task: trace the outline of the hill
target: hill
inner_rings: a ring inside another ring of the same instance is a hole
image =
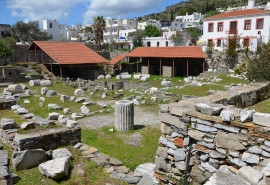
[[[225,8],[232,7],[245,6],[248,4],[248,0],[195,0],[181,1],[179,0],[179,3],[169,6],[167,6],[163,12],[154,13],[146,15],[139,17],[139,19],[146,20],[150,19],[163,20],[174,20],[175,16],[181,15],[185,15],[186,13],[190,14],[194,12],[199,12],[203,14],[204,14],[210,11],[216,10],[216,8],[227,9]],[[267,0],[255,0],[255,4],[258,5],[264,5],[269,1]]]

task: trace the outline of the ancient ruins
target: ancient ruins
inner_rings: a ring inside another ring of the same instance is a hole
[[[74,92],[74,96],[60,95],[49,89],[53,81],[47,80],[29,80],[29,86],[40,86],[40,106],[43,106],[46,97],[58,96],[61,102],[71,101],[82,103],[79,113],[72,113],[72,120],[65,115],[71,112],[68,108],[59,106],[55,104],[48,104],[48,108],[51,112],[46,119],[34,115],[22,106],[17,104],[17,98],[32,96],[24,84],[9,84],[1,96],[0,109],[10,109],[24,118],[25,122],[18,127],[12,118],[1,118],[1,141],[12,149],[13,154],[10,165],[7,151],[3,150],[2,143],[0,147],[0,174],[0,178],[8,182],[16,183],[20,178],[14,174],[10,174],[8,169],[11,164],[15,170],[19,170],[37,167],[43,175],[53,179],[57,179],[68,175],[69,161],[73,157],[67,149],[58,147],[70,145],[79,150],[84,158],[93,161],[97,164],[103,166],[106,172],[110,174],[111,178],[120,179],[130,184],[174,184],[178,182],[198,184],[217,185],[222,181],[228,184],[261,185],[269,185],[270,167],[270,114],[256,112],[247,108],[252,105],[269,98],[269,83],[251,83],[247,85],[233,85],[223,92],[212,92],[208,97],[201,97],[181,96],[181,101],[168,104],[161,104],[159,110],[159,117],[162,134],[158,142],[155,164],[142,164],[133,172],[120,161],[106,154],[100,153],[98,149],[87,145],[81,142],[81,129],[78,125],[77,119],[94,114],[85,106],[93,103],[85,99],[85,87],[94,82],[78,79],[79,85]],[[125,83],[124,81],[133,77],[129,74],[124,74],[116,77],[123,80],[116,82],[110,81],[111,76],[99,76],[100,80],[95,83],[99,88],[107,88],[113,90],[130,89],[130,92],[141,90],[141,96],[150,95],[152,101],[174,97],[175,96],[146,85],[150,76],[137,74],[132,78],[143,79],[138,83]],[[117,131],[123,132],[132,130],[134,126],[134,106],[145,103],[140,97],[131,97],[115,102],[114,106],[115,116],[115,127]],[[19,134],[17,130],[31,128],[34,124],[47,125],[61,123],[62,127],[42,130],[32,134]],[[192,86],[202,86],[205,82],[198,77],[189,77],[184,79],[185,83]],[[173,86],[170,80],[164,79],[161,83],[164,89]],[[58,109],[63,111],[62,115],[53,111]],[[103,92],[101,99],[106,98],[107,94]],[[102,109],[106,109],[106,105],[99,104]],[[219,81],[215,77],[212,81]]]

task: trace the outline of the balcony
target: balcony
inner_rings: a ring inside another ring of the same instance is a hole
[[[233,35],[238,34],[238,30],[232,29],[228,30],[226,30],[226,34],[235,34]]]

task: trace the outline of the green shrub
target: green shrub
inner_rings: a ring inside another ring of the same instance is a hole
[[[256,53],[255,54],[249,53],[251,52],[246,52],[246,57],[245,57],[247,64],[247,71],[246,75],[249,80],[254,81],[269,81],[270,79],[270,72],[269,74],[270,68],[270,54],[269,56],[270,50],[270,42],[269,42],[266,44],[263,43],[259,45]]]

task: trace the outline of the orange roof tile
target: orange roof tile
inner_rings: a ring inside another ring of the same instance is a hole
[[[28,50],[35,50],[35,49],[37,45],[37,49],[41,49],[42,50],[47,54],[56,62],[59,64],[65,65],[72,64],[90,64],[105,63],[109,62],[107,60],[80,42],[59,42],[39,41],[35,41],[29,46]]]
[[[165,58],[205,58],[205,55],[200,46],[178,46],[176,47],[139,47],[132,51],[126,56],[131,57],[146,57]]]
[[[251,15],[257,15],[261,14],[270,13],[270,11],[268,10],[252,9],[246,9],[244,10],[237,10],[223,13],[219,14],[209,17],[208,17],[203,20],[219,19],[231,17],[237,17]]]
[[[126,54],[121,54],[115,57],[111,60],[110,60],[108,64],[111,65],[115,65],[116,64],[125,58],[126,58]]]

